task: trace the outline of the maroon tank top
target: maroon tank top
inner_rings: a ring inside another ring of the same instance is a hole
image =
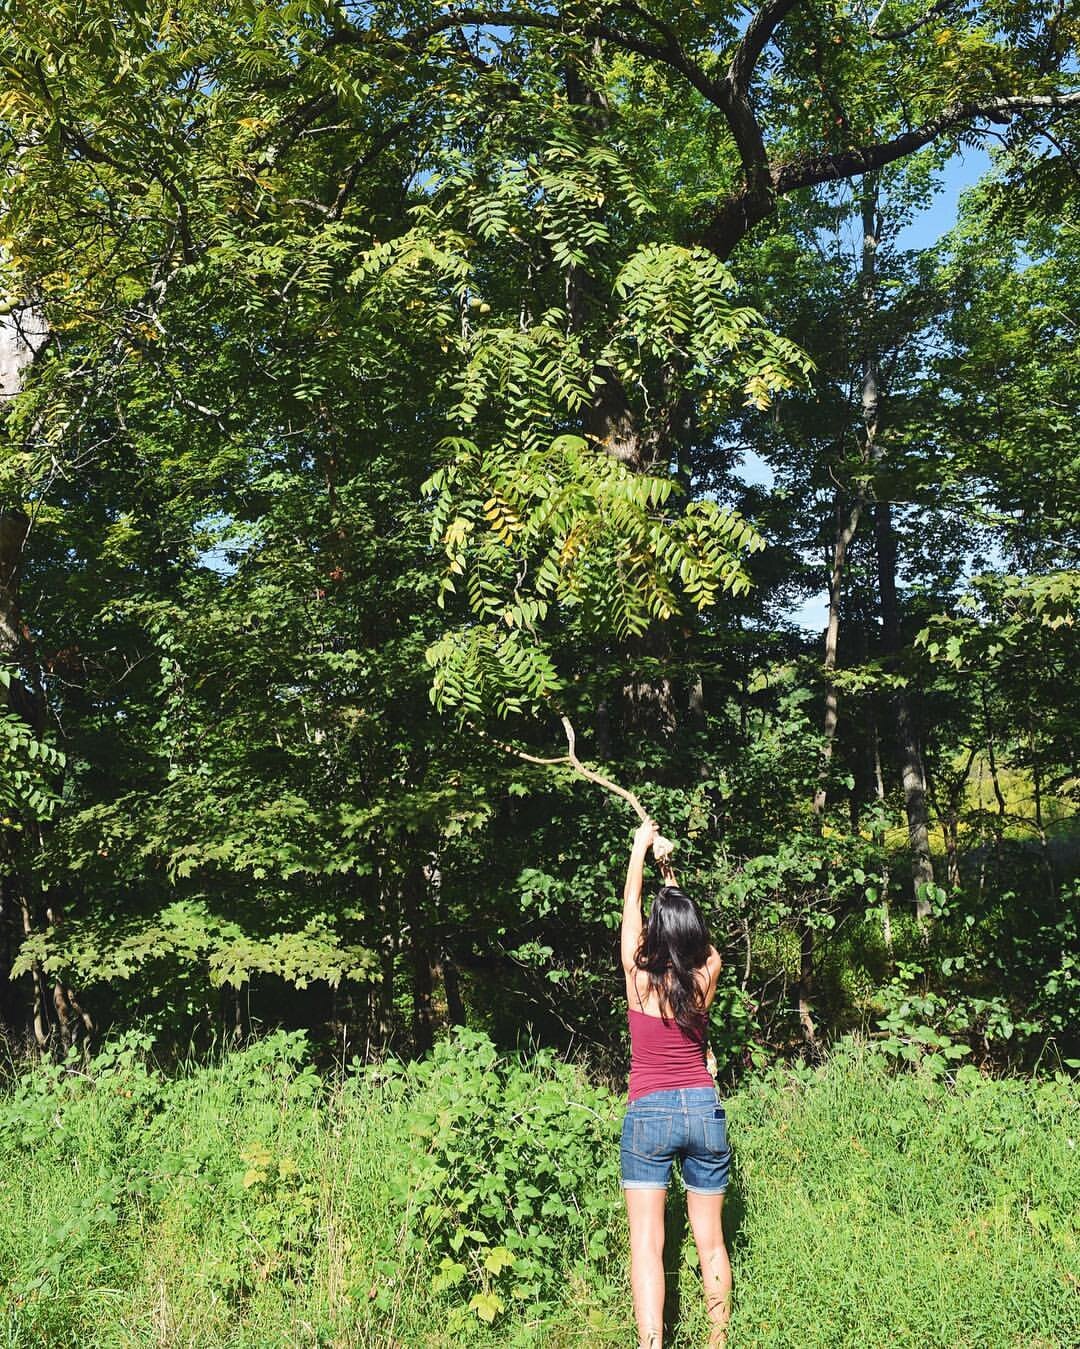
[[[665,1019],[627,1007],[631,1040],[631,1065],[628,1100],[632,1101],[651,1092],[688,1087],[713,1087],[714,1083],[706,1064],[706,1015],[699,1016],[694,1034],[690,1034],[683,1030],[674,1019]]]

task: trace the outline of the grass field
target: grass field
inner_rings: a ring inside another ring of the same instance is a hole
[[[490,1048],[443,1049],[441,1066],[426,1075],[347,1073],[327,1081],[306,1062],[301,1041],[283,1036],[164,1074],[133,1044],[120,1044],[77,1072],[44,1067],[10,1078],[0,1102],[0,1343],[12,1346],[401,1346],[633,1346],[622,1214],[614,1161],[620,1102],[564,1064],[492,1066]],[[1075,1347],[1080,1344],[1080,1107],[1075,1083],[1064,1078],[993,1081],[966,1067],[951,1081],[892,1075],[867,1049],[849,1044],[818,1071],[775,1072],[745,1086],[726,1102],[736,1162],[726,1211],[736,1285],[731,1347]],[[691,1243],[675,1216],[667,1244],[674,1291],[669,1345],[705,1343]],[[508,1177],[513,1194],[543,1190],[543,1215],[531,1228],[495,1203],[480,1217],[488,1174]],[[491,1240],[465,1236],[456,1260],[453,1231],[503,1222],[514,1250],[491,1260]],[[533,1251],[544,1271],[533,1292],[515,1297],[537,1231],[552,1237]],[[563,1122],[576,1112],[584,1122],[570,1140]]]

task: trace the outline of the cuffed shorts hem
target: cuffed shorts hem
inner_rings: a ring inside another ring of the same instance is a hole
[[[623,1189],[648,1190],[659,1190],[666,1191],[669,1187],[667,1183],[660,1183],[648,1181],[628,1181],[624,1180],[620,1182]]]
[[[684,1184],[684,1188],[689,1192],[706,1196],[723,1196],[726,1192],[726,1187],[721,1188],[709,1189]]]

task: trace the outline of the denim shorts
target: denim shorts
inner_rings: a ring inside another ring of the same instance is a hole
[[[680,1159],[683,1182],[688,1191],[703,1194],[723,1194],[727,1187],[730,1163],[726,1116],[713,1087],[694,1087],[651,1092],[630,1102],[623,1119],[620,1152],[623,1189],[667,1189],[675,1156]]]

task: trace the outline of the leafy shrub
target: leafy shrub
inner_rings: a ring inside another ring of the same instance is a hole
[[[304,1063],[306,1036],[279,1032],[193,1077],[166,1078],[148,1061],[149,1038],[130,1031],[81,1067],[71,1055],[66,1063],[41,1062],[21,1077],[0,1105],[0,1150],[9,1155],[33,1153],[39,1161],[48,1159],[61,1175],[81,1153],[80,1180],[90,1179],[70,1201],[63,1220],[46,1230],[33,1258],[18,1271],[14,1283],[24,1296],[63,1289],[81,1257],[90,1265],[113,1263],[109,1232],[142,1214],[172,1224],[198,1251],[202,1285],[237,1300],[271,1278],[298,1285],[310,1276],[316,1243],[317,1197],[313,1169],[300,1168],[292,1148],[277,1144],[284,1109],[317,1105],[323,1087],[312,1065]]]
[[[407,1249],[424,1255],[434,1268],[432,1291],[461,1290],[455,1321],[460,1326],[472,1311],[481,1321],[492,1322],[512,1300],[542,1300],[555,1294],[574,1265],[594,1265],[608,1255],[612,1221],[618,1201],[618,1109],[610,1092],[587,1084],[576,1069],[543,1050],[528,1062],[499,1056],[491,1040],[483,1034],[461,1030],[438,1045],[429,1059],[393,1070],[386,1086],[407,1108],[410,1140],[408,1163],[394,1179],[394,1191],[409,1215]],[[367,1072],[381,1079],[390,1071],[384,1067]]]
[[[1026,1005],[1043,1034],[1054,1035],[1067,1053],[1080,1051],[1077,1029],[1080,1024],[1080,879],[1058,889],[1032,885],[1020,892],[1008,891],[1001,896],[1001,907],[1004,917],[1000,941],[989,952],[988,963]]]
[[[227,1056],[221,1065],[204,1071],[202,1099],[193,1099],[192,1080],[182,1077],[166,1083],[166,1107],[135,1142],[133,1161],[151,1181],[151,1197],[176,1228],[198,1242],[202,1233],[212,1229],[215,1240],[202,1242],[202,1278],[205,1284],[238,1301],[269,1281],[298,1289],[311,1277],[318,1237],[318,1171],[307,1151],[306,1124],[313,1119],[323,1098],[323,1083],[308,1058],[308,1040],[302,1032],[278,1032],[236,1054]],[[176,1128],[186,1113],[193,1116],[190,1129]]]
[[[875,1042],[878,1050],[907,1063],[918,1064],[928,1071],[940,1075],[951,1065],[973,1054],[973,1044],[979,1048],[981,1058],[987,1058],[989,1043],[1009,1041],[1014,1035],[1031,1036],[1039,1031],[1041,1023],[1028,1019],[1017,1019],[1004,998],[957,993],[947,996],[932,989],[921,989],[916,984],[923,974],[923,965],[913,962],[901,962],[896,975],[878,995],[878,1005],[883,1014],[876,1021],[883,1035]]]

